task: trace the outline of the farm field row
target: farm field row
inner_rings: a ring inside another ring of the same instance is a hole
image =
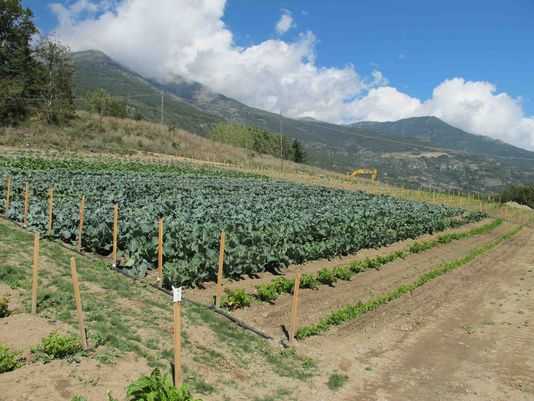
[[[379,247],[403,240],[480,220],[484,214],[444,206],[403,200],[387,196],[283,182],[243,173],[195,167],[185,164],[178,166],[150,166],[137,163],[39,160],[26,158],[11,159],[3,158],[0,162],[0,178],[11,177],[10,200],[7,210],[1,210],[9,218],[21,223],[24,219],[24,194],[27,184],[29,191],[28,227],[47,233],[48,219],[48,192],[51,187],[54,195],[52,237],[73,243],[78,239],[80,199],[85,197],[85,220],[82,245],[85,250],[105,255],[111,253],[113,212],[114,204],[118,205],[120,211],[118,244],[120,265],[131,274],[142,276],[157,263],[157,221],[164,217],[164,282],[166,286],[175,285],[192,286],[215,279],[220,232],[224,231],[227,237],[224,270],[226,277],[239,278],[312,260],[352,254],[362,249]],[[6,199],[7,186],[3,186],[1,196]]]
[[[307,326],[316,324],[332,313],[345,306],[366,302],[415,281],[422,275],[431,271],[439,265],[467,256],[479,247],[491,243],[512,230],[514,225],[507,223],[503,223],[484,233],[446,244],[418,253],[414,253],[405,257],[384,265],[380,268],[363,271],[355,276],[351,281],[339,280],[332,286],[323,285],[314,290],[301,288],[299,300],[299,327]],[[250,307],[238,309],[233,312],[234,316],[276,338],[284,337],[290,320],[290,315],[292,298],[291,294],[282,294],[276,300],[270,303],[252,303]]]
[[[274,282],[287,281],[293,282],[297,272],[307,275],[317,277],[323,270],[337,271],[344,267],[355,270],[352,274],[356,275],[367,268],[372,269],[379,268],[384,264],[395,260],[404,258],[410,254],[417,253],[435,246],[486,233],[504,222],[498,219],[485,218],[477,222],[467,224],[460,227],[450,228],[434,234],[426,234],[413,239],[402,240],[383,247],[363,249],[353,254],[329,259],[320,259],[297,265],[291,265],[283,271],[277,272],[263,272],[251,277],[238,280],[230,278],[223,280],[222,285],[226,292],[234,292],[241,289],[255,298],[254,302],[259,302],[257,293],[258,287],[271,286]],[[188,291],[188,297],[197,302],[205,304],[211,303],[216,289],[216,283],[206,283],[200,288],[195,288]],[[318,286],[323,284],[319,282]]]

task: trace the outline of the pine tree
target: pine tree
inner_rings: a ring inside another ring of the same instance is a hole
[[[23,7],[20,0],[0,0],[0,125],[13,125],[23,120],[29,115],[31,103],[38,95],[39,86],[38,81],[40,67],[38,63],[33,57],[31,45],[32,38],[38,31],[32,20],[34,14],[27,8]]]
[[[297,163],[302,163],[305,161],[306,157],[303,147],[299,141],[295,139],[293,142],[292,146],[293,150],[293,160]]]

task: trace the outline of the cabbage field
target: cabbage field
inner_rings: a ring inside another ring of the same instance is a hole
[[[391,197],[282,182],[242,173],[189,166],[185,164],[161,166],[129,162],[54,161],[0,158],[0,178],[13,177],[12,201],[7,213],[8,218],[19,222],[23,221],[23,192],[26,181],[30,186],[29,226],[45,234],[47,230],[47,193],[49,186],[54,188],[53,236],[71,244],[77,240],[80,196],[85,195],[85,228],[82,241],[85,250],[104,255],[111,254],[113,205],[118,203],[120,211],[119,255],[122,268],[134,275],[143,276],[157,262],[157,222],[160,217],[165,217],[164,246],[165,283],[192,286],[216,278],[219,234],[222,229],[226,234],[225,276],[236,278],[311,260],[349,254],[364,248],[377,247],[481,219],[481,214],[448,207],[402,200]],[[5,185],[1,186],[1,211],[4,216]]]

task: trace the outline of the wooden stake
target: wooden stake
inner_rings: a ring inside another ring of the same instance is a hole
[[[112,241],[113,239],[112,248],[112,262],[114,267],[118,266],[117,265],[117,250],[118,230],[119,208],[117,204],[114,205],[113,220],[113,228]]]
[[[23,220],[23,224],[26,225],[28,224],[29,201],[29,183],[26,183],[24,194],[24,209]]]
[[[53,236],[52,235],[53,221],[53,194],[54,190],[51,186],[48,191],[48,228],[47,232],[49,237]]]
[[[159,222],[158,239],[158,268],[157,266],[159,280],[163,281],[163,237],[164,223],[164,219],[160,218]]]
[[[34,236],[33,262],[32,265],[32,300],[31,313],[36,315],[37,311],[37,304],[38,282],[39,259],[40,251],[40,242],[39,233],[35,233]]]
[[[299,291],[300,289],[301,273],[299,270],[296,274],[294,286],[292,302],[291,307],[291,312],[289,336],[289,340],[290,344],[295,342],[294,341],[297,330],[298,322]]]
[[[181,301],[176,301],[178,302],[174,302],[174,337],[175,347],[174,370],[174,381],[176,387],[180,387],[182,382],[181,359]]]
[[[222,289],[223,271],[224,261],[225,239],[225,234],[223,230],[220,235],[220,242],[219,261],[217,278],[216,291],[216,307],[220,307],[222,295]]]
[[[87,338],[85,329],[84,318],[82,307],[80,291],[76,265],[76,261],[75,257],[71,257],[71,273],[74,295],[79,323],[80,337],[82,345],[84,349],[88,348]]]
[[[82,251],[82,240],[84,224],[84,218],[85,200],[85,196],[82,195],[80,202],[79,228],[78,239],[78,251]]]

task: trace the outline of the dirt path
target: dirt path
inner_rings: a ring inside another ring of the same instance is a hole
[[[412,282],[423,273],[430,270],[443,261],[452,260],[467,255],[470,251],[484,243],[491,241],[510,229],[510,225],[505,223],[488,233],[440,246],[428,251],[411,255],[404,259],[387,264],[379,270],[366,271],[357,275],[350,281],[338,281],[334,287],[321,286],[319,290],[302,290],[300,299],[299,318],[300,325],[305,325],[316,322],[329,313],[345,305],[367,300],[377,295],[394,289],[403,284]],[[289,320],[291,295],[283,295],[273,304],[258,304],[234,312],[235,316],[255,326],[276,337],[284,336],[283,327]]]
[[[532,333],[532,318],[534,310],[534,230],[524,229],[519,235],[458,270],[447,274],[414,291],[413,296],[406,296],[352,323],[331,331],[325,336],[313,338],[298,346],[303,351],[308,352],[321,361],[321,369],[327,372],[340,372],[348,376],[348,383],[338,391],[329,393],[320,387],[304,390],[301,400],[416,401],[525,401],[534,399],[534,337]]]

